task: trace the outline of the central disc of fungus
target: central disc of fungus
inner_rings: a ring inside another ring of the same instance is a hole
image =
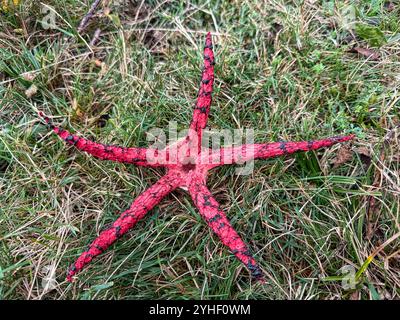
[[[182,167],[182,168],[184,172],[188,172],[194,170],[195,170],[196,166],[196,165],[192,163],[187,163],[189,164],[184,164]]]

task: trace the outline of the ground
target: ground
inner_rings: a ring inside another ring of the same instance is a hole
[[[116,1],[101,8],[80,37],[77,30],[92,1],[66,1],[23,2],[0,9],[0,20],[0,299],[379,299],[400,297],[399,214],[399,135],[400,7],[396,1],[137,1]],[[54,122],[95,141],[126,146],[148,146],[146,132],[155,127],[166,129],[170,120],[176,121],[179,130],[186,128],[190,120],[200,80],[204,38],[207,31],[212,31],[216,59],[214,93],[209,126],[218,129],[254,128],[256,142],[287,140],[306,140],[353,133],[358,135],[354,142],[328,149],[275,159],[257,161],[251,175],[236,175],[234,166],[219,167],[210,173],[208,185],[238,232],[249,245],[266,276],[266,284],[252,283],[249,273],[223,245],[202,220],[185,191],[174,191],[127,235],[85,269],[72,284],[65,282],[67,268],[96,236],[127,208],[135,197],[160,178],[163,172],[156,168],[149,169],[97,160],[66,145],[38,121],[37,110],[51,115]],[[89,44],[97,27],[103,31],[94,46]]]

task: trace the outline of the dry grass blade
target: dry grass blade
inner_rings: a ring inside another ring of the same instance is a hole
[[[95,0],[92,4],[89,10],[86,15],[85,15],[81,21],[77,30],[80,34],[85,30],[90,20],[93,16],[98,7],[102,1],[103,0]]]

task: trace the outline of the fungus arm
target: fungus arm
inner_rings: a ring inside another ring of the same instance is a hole
[[[194,108],[192,120],[190,124],[190,130],[192,134],[196,135],[198,144],[198,154],[201,150],[202,131],[206,127],[211,105],[212,99],[212,95],[214,79],[214,57],[212,41],[211,34],[207,33],[206,40],[204,50],[204,67],[202,73],[201,82],[197,100],[195,108]]]
[[[263,274],[249,250],[247,246],[234,229],[227,218],[224,212],[220,208],[218,203],[212,195],[204,183],[197,180],[189,186],[189,192],[195,205],[199,210],[200,214],[209,226],[217,235],[225,246],[226,245],[231,251],[249,270],[253,278],[259,281],[264,282]]]
[[[69,144],[74,146],[78,149],[87,153],[97,158],[104,160],[108,160],[125,163],[130,163],[142,166],[160,166],[155,162],[149,162],[147,158],[147,148],[129,148],[111,145],[106,145],[94,142],[70,133],[70,132],[54,125],[49,118],[42,113],[38,113],[44,120],[50,129],[62,139]]]
[[[302,151],[306,151],[315,150],[326,147],[329,147],[335,144],[345,142],[353,139],[355,135],[350,135],[348,136],[338,136],[320,140],[295,142],[280,142],[260,144],[248,144],[236,147],[228,147],[213,151],[207,160],[211,165],[211,167],[214,167],[226,164],[243,163],[250,160],[257,159],[265,159],[294,153]]]
[[[91,243],[86,251],[82,253],[73,265],[69,269],[67,277],[67,281],[72,282],[72,277],[81,270],[94,259],[94,258],[102,253],[118,239],[128,232],[132,228],[136,225],[136,223],[144,217],[148,211],[152,210],[163,198],[177,187],[178,187],[181,182],[179,177],[168,173],[157,182],[137,197],[128,210],[124,211],[112,225],[111,227],[101,232],[99,236]]]

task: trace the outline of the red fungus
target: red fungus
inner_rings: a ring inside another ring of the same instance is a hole
[[[111,227],[103,231],[99,235],[80,256],[68,271],[67,280],[72,281],[73,276],[109,247],[113,243],[127,232],[169,193],[180,186],[189,192],[194,203],[203,218],[220,239],[249,270],[254,279],[264,282],[263,273],[251,253],[248,247],[234,229],[207,187],[206,182],[207,172],[211,169],[222,165],[240,163],[254,159],[264,159],[294,153],[300,151],[308,151],[330,146],[353,139],[354,135],[339,137],[333,137],[321,140],[297,142],[283,142],[260,144],[248,144],[237,147],[229,147],[213,150],[201,146],[203,130],[206,126],[211,105],[214,77],[214,58],[211,34],[207,33],[204,51],[204,68],[202,73],[201,84],[188,135],[183,139],[159,151],[146,148],[126,148],[99,144],[71,134],[67,131],[53,125],[49,118],[40,113],[50,128],[66,142],[87,153],[101,159],[134,164],[142,166],[163,167],[167,169],[167,173],[157,182],[136,198],[130,208],[121,214]]]

